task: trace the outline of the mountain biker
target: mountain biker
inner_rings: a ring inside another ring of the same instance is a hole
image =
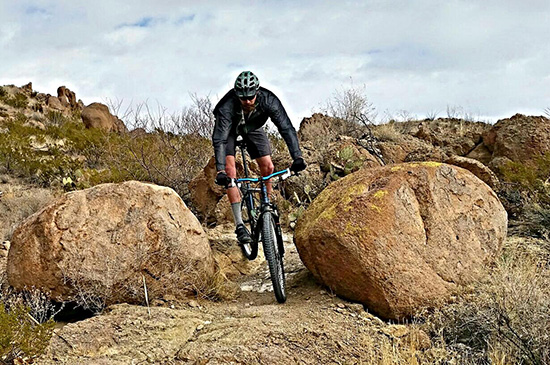
[[[262,128],[269,118],[275,125],[286,143],[293,161],[291,171],[296,172],[304,170],[306,165],[301,152],[296,132],[287,114],[280,101],[274,93],[260,86],[257,76],[249,71],[243,71],[237,78],[234,85],[218,103],[214,109],[215,125],[212,138],[214,149],[217,169],[216,184],[227,187],[236,176],[235,154],[236,150],[235,144],[237,135],[241,135],[245,141],[249,155],[258,163],[261,175],[266,176],[272,174],[274,169],[271,157],[271,147],[266,132]],[[231,205],[236,227],[235,231],[238,240],[241,244],[253,242],[250,235],[244,225],[241,214],[241,197],[237,187],[229,187],[227,191]],[[271,193],[271,184],[266,184],[267,194]]]

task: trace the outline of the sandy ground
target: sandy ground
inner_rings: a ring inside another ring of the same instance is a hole
[[[124,304],[112,306],[100,315],[58,328],[45,355],[38,360],[38,364],[178,364],[182,363],[203,364],[237,363],[242,364],[287,364],[291,363],[320,364],[379,363],[389,356],[395,346],[406,346],[412,340],[418,348],[417,334],[408,326],[387,324],[364,310],[362,305],[343,301],[318,284],[302,264],[288,235],[286,239],[287,303],[278,305],[273,295],[266,262],[260,257],[252,274],[240,276],[239,284],[242,290],[236,299],[222,302],[194,299],[186,301],[157,300],[151,308]],[[233,240],[231,231],[214,233],[224,236],[227,242]],[[224,250],[239,254],[235,241],[233,246],[226,245]]]

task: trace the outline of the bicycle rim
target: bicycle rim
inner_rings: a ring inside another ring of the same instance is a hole
[[[283,303],[286,301],[285,278],[283,260],[278,248],[275,222],[270,212],[266,212],[262,217],[262,241],[264,250],[264,254],[269,267],[271,278],[276,299],[279,303]]]

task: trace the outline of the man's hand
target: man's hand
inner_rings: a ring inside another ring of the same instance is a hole
[[[227,175],[225,171],[219,171],[216,176],[216,178],[215,180],[216,184],[222,186],[227,187],[230,185],[231,181],[231,180]]]
[[[303,158],[299,157],[295,159],[290,168],[291,171],[295,173],[301,171],[305,170],[306,166],[307,166]]]

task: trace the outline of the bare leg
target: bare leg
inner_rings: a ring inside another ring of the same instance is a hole
[[[236,169],[235,156],[227,155],[226,158],[226,168],[225,170],[228,177],[235,179],[236,177]],[[227,192],[230,203],[237,203],[241,201],[241,199],[239,191],[237,187],[232,187],[227,189]]]
[[[270,155],[266,155],[258,158],[256,160],[259,166],[261,175],[263,176],[267,176],[273,173],[274,169],[274,166]],[[267,181],[269,182],[266,182],[266,188],[268,196],[271,195],[272,191],[272,186],[271,181]]]

